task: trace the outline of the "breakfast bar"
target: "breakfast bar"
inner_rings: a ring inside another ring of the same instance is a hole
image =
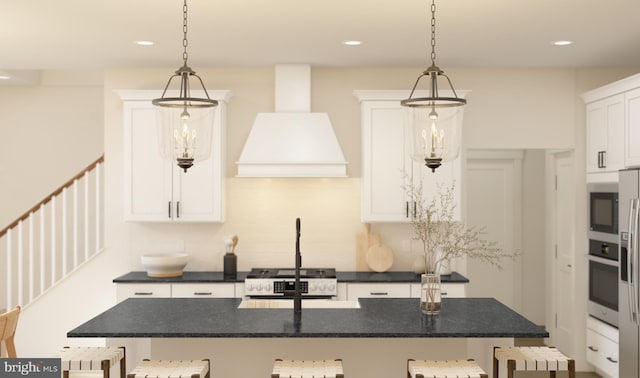
[[[402,376],[407,358],[422,359],[475,358],[485,370],[490,371],[492,346],[512,346],[514,338],[548,338],[547,332],[493,298],[444,298],[441,313],[435,317],[421,314],[418,298],[360,298],[358,308],[304,308],[300,320],[295,321],[292,309],[274,308],[241,308],[242,299],[234,298],[208,299],[178,298],[137,298],[126,300],[67,333],[69,337],[104,337],[113,345],[132,339],[149,345],[149,355],[143,357],[171,359],[182,358],[211,358],[214,376],[266,376],[275,358],[320,359],[343,358],[346,372],[353,376],[381,377]]]

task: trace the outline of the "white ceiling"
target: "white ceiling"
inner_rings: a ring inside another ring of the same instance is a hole
[[[189,63],[196,71],[202,66],[269,66],[278,63],[309,63],[315,66],[429,66],[430,1],[424,0],[322,0],[189,0]],[[640,67],[640,0],[438,0],[437,5],[437,64],[444,69],[449,67]],[[180,66],[182,62],[182,0],[0,0],[0,71],[10,71],[52,69],[100,69],[114,67]],[[559,39],[575,41],[572,46],[556,47],[550,43]],[[360,47],[346,47],[340,42],[353,39],[364,41]],[[154,46],[142,47],[135,44],[138,39],[156,41]]]

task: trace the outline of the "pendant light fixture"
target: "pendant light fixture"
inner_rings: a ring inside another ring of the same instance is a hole
[[[408,98],[401,101],[401,105],[408,108],[408,121],[411,126],[411,138],[413,145],[413,150],[411,156],[414,160],[423,161],[433,172],[445,161],[454,160],[458,155],[461,142],[462,118],[462,108],[467,102],[464,98],[458,97],[448,76],[436,65],[435,14],[436,9],[435,0],[432,0],[431,9],[431,65],[418,77]],[[424,97],[414,97],[418,84],[423,77],[427,77],[429,82],[428,95]],[[439,91],[438,80],[441,76],[445,78],[450,88],[450,96],[441,96]]]
[[[152,104],[158,107],[159,112],[161,155],[177,159],[177,165],[185,171],[193,165],[194,161],[204,160],[210,156],[211,148],[213,123],[215,107],[218,105],[218,101],[210,99],[207,91],[201,78],[188,66],[187,39],[188,26],[187,21],[187,1],[184,0],[183,9],[183,64],[169,79],[160,98],[152,99]],[[202,88],[205,98],[192,97],[190,80],[195,78]],[[167,91],[172,81],[176,77],[180,77],[180,84],[178,96],[167,96]]]

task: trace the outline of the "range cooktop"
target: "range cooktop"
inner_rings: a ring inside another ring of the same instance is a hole
[[[248,273],[247,278],[295,278],[295,269],[289,268],[254,268]],[[300,273],[300,278],[336,278],[336,268],[301,268]]]

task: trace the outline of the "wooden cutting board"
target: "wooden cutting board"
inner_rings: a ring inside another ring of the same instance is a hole
[[[394,258],[392,250],[387,246],[383,244],[377,244],[369,247],[366,257],[367,264],[372,271],[379,272],[384,272],[390,269],[393,264]]]
[[[373,234],[370,232],[371,228],[371,224],[365,224],[365,232],[356,234],[356,271],[369,271],[370,269],[367,263],[366,258],[367,253],[370,246],[376,244],[380,244],[380,234]]]

